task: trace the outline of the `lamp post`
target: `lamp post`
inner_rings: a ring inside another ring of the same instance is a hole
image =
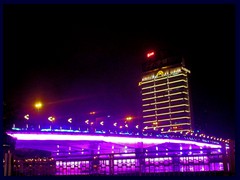
[[[52,125],[55,120],[55,117],[51,116],[49,117],[48,118],[48,119],[51,123],[52,121]],[[51,129],[52,129],[51,125],[50,128]]]
[[[128,133],[130,131],[130,128],[128,128],[131,123],[130,122],[133,120],[133,117],[132,116],[128,116],[125,118],[125,122],[126,123],[125,126],[128,130],[127,130]],[[130,124],[129,124],[130,123]]]
[[[39,111],[43,106],[42,102],[39,101],[34,104],[35,110],[36,108],[38,113]],[[38,126],[39,130],[40,128],[40,123]]]
[[[29,119],[29,114],[26,114],[24,117],[26,120],[27,122]],[[28,129],[28,123],[26,123],[26,129]]]
[[[72,118],[69,118],[68,121],[71,125],[72,122]],[[70,129],[71,131],[71,127],[70,125]]]
[[[96,117],[95,116],[96,112],[94,111],[93,111],[89,113],[90,115],[90,127],[89,131],[90,133],[94,133],[96,131],[95,127],[96,129],[95,125],[96,127]]]

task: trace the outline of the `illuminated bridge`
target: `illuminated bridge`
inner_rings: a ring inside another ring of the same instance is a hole
[[[16,173],[35,175],[39,168],[29,170],[29,166],[32,167],[31,163],[50,162],[52,170],[50,174],[59,175],[87,175],[91,174],[106,175],[134,174],[141,175],[147,175],[153,173],[157,174],[175,172],[230,172],[232,165],[232,161],[233,149],[231,141],[192,132],[182,133],[156,134],[154,135],[140,134],[108,134],[103,131],[90,134],[89,132],[75,130],[43,129],[36,131],[31,131],[16,129],[7,132],[8,135],[16,139],[16,150],[21,150],[27,152],[34,150],[44,152],[48,152],[48,157],[31,157],[23,159],[15,157],[14,162],[14,168]],[[38,172],[40,175],[42,172]]]

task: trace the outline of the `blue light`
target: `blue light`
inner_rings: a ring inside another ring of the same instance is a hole
[[[101,131],[96,131],[96,133],[100,134],[104,133]]]
[[[61,132],[74,132],[75,130],[62,129],[61,130],[57,129],[54,129],[54,131]]]
[[[41,129],[41,131],[52,131],[52,129]]]
[[[62,132],[82,132],[78,130],[61,129],[41,129],[41,131],[45,131],[50,132],[48,131]]]
[[[129,135],[129,133],[127,132],[120,132],[119,134]]]
[[[22,129],[18,128],[12,128],[12,130],[17,130],[18,131]]]

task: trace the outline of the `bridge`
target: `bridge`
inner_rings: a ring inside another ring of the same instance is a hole
[[[232,165],[231,155],[232,150],[231,141],[192,132],[185,133],[152,134],[126,133],[110,134],[103,131],[92,133],[76,130],[52,129],[43,129],[36,131],[24,130],[16,128],[6,133],[16,140],[16,150],[32,149],[51,153],[48,158],[44,157],[46,161],[53,161],[53,171],[55,175],[74,175],[94,174],[115,175],[133,173],[141,174],[175,172],[230,172]],[[23,169],[21,170],[16,168],[15,171],[23,173]],[[17,166],[23,166],[20,161]],[[28,158],[33,160],[35,158]]]

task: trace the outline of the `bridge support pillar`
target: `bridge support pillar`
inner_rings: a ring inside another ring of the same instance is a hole
[[[139,175],[141,176],[144,171],[145,173],[145,160],[144,156],[145,150],[143,148],[143,143],[141,142],[142,143],[138,143],[138,148],[135,149],[135,151],[136,157],[139,163],[138,166],[139,164]]]
[[[226,147],[225,143],[222,143],[221,145],[222,155],[223,163],[223,167],[224,173],[226,173],[227,175],[228,171],[228,165],[227,167],[228,161],[227,156]]]
[[[12,158],[12,154],[9,150],[8,152],[4,154],[4,162],[5,160],[4,167],[4,176],[11,176],[12,174],[12,169],[13,165]]]
[[[109,165],[110,167],[109,166],[110,174],[110,175],[114,175],[114,154],[110,154],[109,157]]]
[[[235,172],[235,142],[232,140],[230,140],[229,145],[229,169],[230,173],[234,174]]]

